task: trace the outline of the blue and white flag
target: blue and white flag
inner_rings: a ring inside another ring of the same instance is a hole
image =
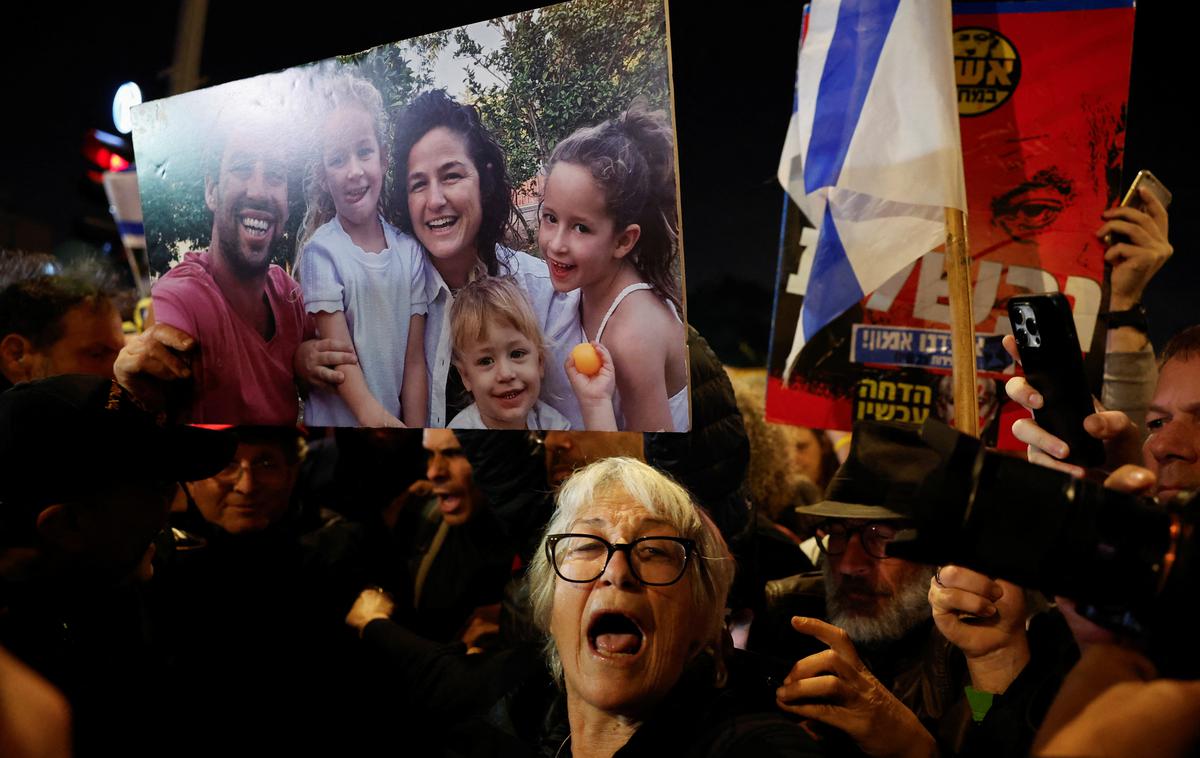
[[[818,230],[817,246],[804,254],[799,275],[805,297],[784,375],[785,386],[802,347],[813,335],[913,261],[945,242],[945,207],[966,209],[952,48],[951,5],[948,0],[812,0],[807,32],[800,50],[795,106],[778,172],[779,182]]]

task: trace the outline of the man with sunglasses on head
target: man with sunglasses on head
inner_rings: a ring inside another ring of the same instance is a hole
[[[803,614],[790,618],[791,628],[805,636],[798,659],[776,694],[780,708],[841,730],[867,755],[1024,755],[1066,667],[1055,666],[1065,645],[1070,659],[1070,636],[1061,620],[1026,631],[1031,615],[1023,589],[956,566],[932,567],[889,556],[887,546],[911,524],[906,516],[926,475],[941,461],[915,432],[895,425],[864,422],[856,427],[849,456],[833,478],[824,501],[796,511],[817,521],[814,531],[823,556],[821,576],[792,582],[793,599],[814,588],[820,595],[795,608]],[[768,589],[779,601],[780,584]]]

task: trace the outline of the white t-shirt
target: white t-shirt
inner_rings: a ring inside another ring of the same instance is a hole
[[[530,411],[526,420],[526,429],[532,430],[559,431],[566,431],[572,428],[569,421],[560,413],[550,406],[539,400]],[[476,403],[472,404],[455,415],[448,426],[452,429],[488,429],[482,419]]]
[[[416,241],[381,219],[387,248],[377,253],[367,253],[354,243],[335,218],[317,230],[302,251],[298,270],[307,313],[344,311],[358,361],[372,395],[394,416],[400,417],[404,367],[411,315],[426,313],[426,276],[423,251]],[[305,405],[305,423],[312,426],[357,426],[358,422],[351,410],[336,392],[313,389]]]

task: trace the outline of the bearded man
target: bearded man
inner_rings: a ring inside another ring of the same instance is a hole
[[[805,637],[791,636],[792,660],[798,659],[777,692],[778,706],[805,718],[837,728],[869,756],[928,756],[940,754],[1026,754],[1035,730],[1075,653],[1066,623],[1057,614],[1033,616],[1024,589],[954,565],[938,568],[888,556],[888,545],[912,524],[906,516],[922,482],[940,463],[940,457],[911,430],[889,424],[865,423],[856,426],[849,457],[834,476],[824,501],[796,511],[819,520],[814,529],[823,560],[821,574],[792,581],[793,598],[815,588],[824,602],[796,607],[803,614],[790,617],[790,627]],[[780,604],[780,582],[767,590]]]
[[[207,251],[190,252],[156,283],[152,291],[155,326],[129,344],[116,362],[117,379],[148,406],[159,406],[153,379],[191,380],[190,388],[169,405],[182,406],[181,422],[292,426],[299,416],[298,392],[293,380],[293,357],[305,334],[306,318],[298,284],[282,268],[271,263],[277,244],[284,238],[289,206],[287,161],[272,115],[248,106],[245,113],[223,114],[216,126],[206,161],[204,201],[213,216],[211,243]]]

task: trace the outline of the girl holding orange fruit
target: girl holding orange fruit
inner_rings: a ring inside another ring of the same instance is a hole
[[[646,112],[638,103],[616,118],[575,132],[557,145],[549,161],[537,237],[557,292],[580,291],[581,343],[567,362],[568,377],[602,366],[594,346],[606,347],[617,369],[613,404],[619,429],[685,431],[689,428],[686,335],[679,313],[677,230],[673,141],[664,114]]]

